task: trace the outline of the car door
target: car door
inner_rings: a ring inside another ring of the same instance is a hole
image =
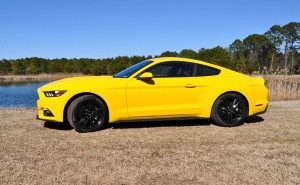
[[[126,87],[127,104],[129,117],[156,117],[180,116],[184,116],[188,114],[194,106],[198,96],[199,90],[196,83],[195,70],[196,65],[194,63],[184,62],[163,62],[155,65],[142,72],[152,72],[153,78],[142,80],[136,77],[129,80]]]

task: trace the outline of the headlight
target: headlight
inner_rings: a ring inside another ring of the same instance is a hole
[[[62,95],[67,91],[65,90],[57,90],[53,91],[44,91],[45,96],[48,97],[58,97]]]

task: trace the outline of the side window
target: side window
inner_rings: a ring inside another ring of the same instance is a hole
[[[194,76],[196,67],[196,65],[192,63],[184,62],[163,62],[165,63],[160,63],[156,65],[145,71],[146,72],[150,72],[152,73],[154,77],[190,77]]]
[[[195,77],[196,76],[209,76],[218,75],[221,71],[221,70],[211,67],[199,64],[197,64],[197,69]]]

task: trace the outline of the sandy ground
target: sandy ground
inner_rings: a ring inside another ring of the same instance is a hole
[[[286,102],[272,102],[266,114],[248,119],[243,126],[232,128],[224,128],[212,125],[205,121],[182,121],[112,124],[107,129],[93,133],[80,134],[70,128],[57,123],[46,123],[42,121],[35,120],[36,113],[34,109],[0,109],[0,184],[300,184],[300,101],[288,101]]]

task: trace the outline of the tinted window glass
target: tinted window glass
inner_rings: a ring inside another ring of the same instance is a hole
[[[211,67],[203,65],[197,64],[197,67],[196,76],[207,76],[218,75],[221,71],[218,69]]]
[[[128,77],[142,68],[148,65],[153,61],[150,60],[145,60],[147,61],[143,61],[131,66],[128,68],[120,72],[113,76],[116,78],[128,78]]]
[[[153,75],[153,77],[190,77],[194,76],[195,70],[195,64],[186,62],[166,62],[155,65],[146,71],[144,72],[151,72]]]

